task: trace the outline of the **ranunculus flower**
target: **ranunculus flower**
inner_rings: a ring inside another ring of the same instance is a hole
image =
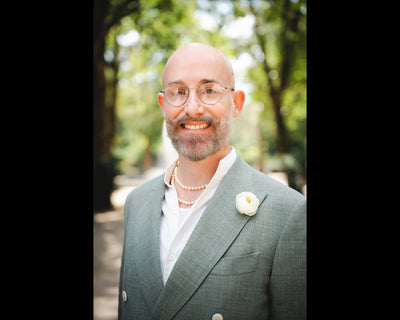
[[[236,207],[239,212],[246,215],[251,216],[255,215],[259,205],[259,200],[253,193],[249,192],[242,192],[236,196]]]

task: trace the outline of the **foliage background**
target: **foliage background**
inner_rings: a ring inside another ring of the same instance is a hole
[[[231,143],[245,160],[254,167],[264,172],[283,171],[288,175],[289,185],[299,191],[306,182],[306,29],[307,6],[305,0],[224,0],[220,1],[202,0],[150,0],[146,1],[112,0],[96,0],[94,4],[94,73],[93,77],[94,99],[94,210],[101,210],[110,208],[109,197],[113,188],[113,177],[117,174],[140,175],[154,166],[161,150],[162,114],[157,103],[157,92],[162,89],[161,74],[169,55],[182,45],[192,42],[200,42],[212,45],[224,53],[232,62],[235,74],[236,88],[245,90],[246,100],[242,114],[233,121]]]

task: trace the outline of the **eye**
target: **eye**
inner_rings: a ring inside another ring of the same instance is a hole
[[[200,87],[200,94],[208,95],[212,95],[216,93],[218,93],[218,86],[215,84],[204,84],[204,85]]]
[[[171,96],[185,96],[187,91],[185,87],[179,86],[172,86],[168,88],[168,95]]]
[[[206,90],[205,88],[205,93],[210,94],[214,93],[215,91],[211,88],[207,88]]]

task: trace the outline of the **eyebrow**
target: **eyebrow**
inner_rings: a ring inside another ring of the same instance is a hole
[[[211,78],[206,78],[201,80],[198,82],[202,84],[215,82],[219,83],[220,82],[215,79]]]
[[[167,86],[174,84],[182,84],[183,86],[184,82],[180,80],[174,80],[176,81],[171,81],[167,83]]]
[[[199,84],[212,83],[218,83],[220,82],[213,78],[204,78],[199,81]],[[167,83],[167,86],[175,84],[184,85],[185,85],[184,81],[180,80],[175,80]]]

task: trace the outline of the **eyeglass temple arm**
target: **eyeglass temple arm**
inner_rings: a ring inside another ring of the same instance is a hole
[[[234,88],[224,87],[223,86],[224,89],[228,89],[232,91],[236,91],[235,90]],[[159,92],[164,94],[165,92],[165,90],[160,90]]]

